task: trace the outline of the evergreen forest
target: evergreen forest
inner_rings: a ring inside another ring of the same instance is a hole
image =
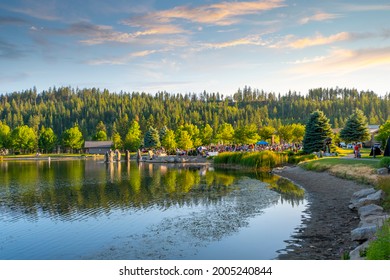
[[[205,91],[199,94],[176,94],[165,92],[159,92],[152,94],[133,92],[112,92],[95,88],[86,88],[82,89],[67,87],[52,88],[39,92],[34,88],[20,92],[6,93],[0,95],[0,121],[13,129],[25,125],[34,130],[37,135],[42,128],[51,128],[58,137],[62,135],[64,131],[77,125],[83,136],[84,140],[92,140],[96,134],[98,125],[103,122],[108,139],[112,139],[116,131],[124,137],[132,122],[136,119],[143,136],[152,127],[160,131],[164,126],[175,131],[182,125],[190,124],[202,129],[208,124],[215,133],[222,124],[230,124],[234,129],[255,124],[258,129],[267,126],[277,128],[283,125],[298,123],[306,124],[311,113],[316,110],[322,110],[330,122],[332,128],[342,128],[355,109],[360,109],[367,118],[369,124],[382,124],[387,121],[390,110],[390,93],[380,96],[372,91],[359,91],[355,89],[339,88],[318,88],[310,90],[306,95],[294,92],[289,92],[283,95],[263,91],[246,86],[242,89],[238,89],[232,96],[225,96],[218,93],[209,93]]]

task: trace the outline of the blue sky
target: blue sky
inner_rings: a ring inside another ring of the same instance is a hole
[[[257,0],[216,1],[212,0],[190,1],[159,0],[129,1],[87,0],[1,0],[0,5],[0,94],[37,87],[39,92],[53,86],[92,87],[106,88],[112,91],[142,91],[154,94],[158,91],[167,91],[173,93],[199,93],[204,90],[229,95],[246,85],[256,88],[283,94],[291,90],[306,94],[309,88],[324,87],[343,87],[374,91],[380,95],[390,92],[389,74],[390,70],[390,1],[363,1]]]

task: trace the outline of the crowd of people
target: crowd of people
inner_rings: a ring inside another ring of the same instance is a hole
[[[295,152],[299,151],[303,146],[300,144],[280,144],[268,145],[248,144],[243,145],[218,145],[202,146],[197,148],[198,154],[205,154],[205,155],[209,152],[246,152],[261,151],[268,150],[278,152],[287,151],[287,150]]]

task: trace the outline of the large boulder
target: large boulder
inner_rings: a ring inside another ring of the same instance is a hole
[[[369,216],[371,216],[376,215],[376,216],[384,214],[383,213],[383,208],[380,206],[374,204],[371,204],[360,207],[358,210],[358,213],[360,217],[361,220]]]
[[[369,244],[369,241],[367,241],[363,243],[350,252],[350,259],[353,260],[364,260],[363,253],[367,248]]]
[[[384,197],[385,193],[381,190],[379,190],[375,192],[370,194],[365,197],[353,199],[352,197],[351,202],[349,206],[350,209],[357,209],[365,205],[372,204],[380,204],[380,203]]]
[[[390,217],[389,215],[381,214],[383,215],[371,215],[363,218],[359,224],[359,227],[374,226],[375,226],[378,228],[382,227],[386,220],[388,220]]]
[[[351,239],[354,241],[358,241],[360,242],[365,241],[369,239],[374,236],[378,228],[378,227],[374,225],[372,226],[366,226],[357,228],[351,231]]]
[[[358,200],[371,194],[376,192],[377,191],[373,188],[365,188],[367,189],[363,189],[354,193],[353,192],[352,199],[353,200]]]
[[[377,169],[377,174],[380,175],[385,175],[389,173],[389,172],[388,168],[381,168]]]

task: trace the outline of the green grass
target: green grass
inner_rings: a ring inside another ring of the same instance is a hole
[[[371,260],[390,260],[390,220],[387,220],[384,224],[382,228],[378,230],[375,236],[375,237],[369,244],[366,251],[366,259]]]
[[[306,162],[301,165],[306,169],[312,170],[316,171],[316,167],[319,167],[323,172],[323,169],[321,166],[327,167],[325,169],[329,168],[329,167],[337,165],[356,166],[368,166],[372,168],[379,168],[379,159],[372,159],[368,160],[364,159],[349,159],[333,157],[331,158],[322,158],[315,161]]]

